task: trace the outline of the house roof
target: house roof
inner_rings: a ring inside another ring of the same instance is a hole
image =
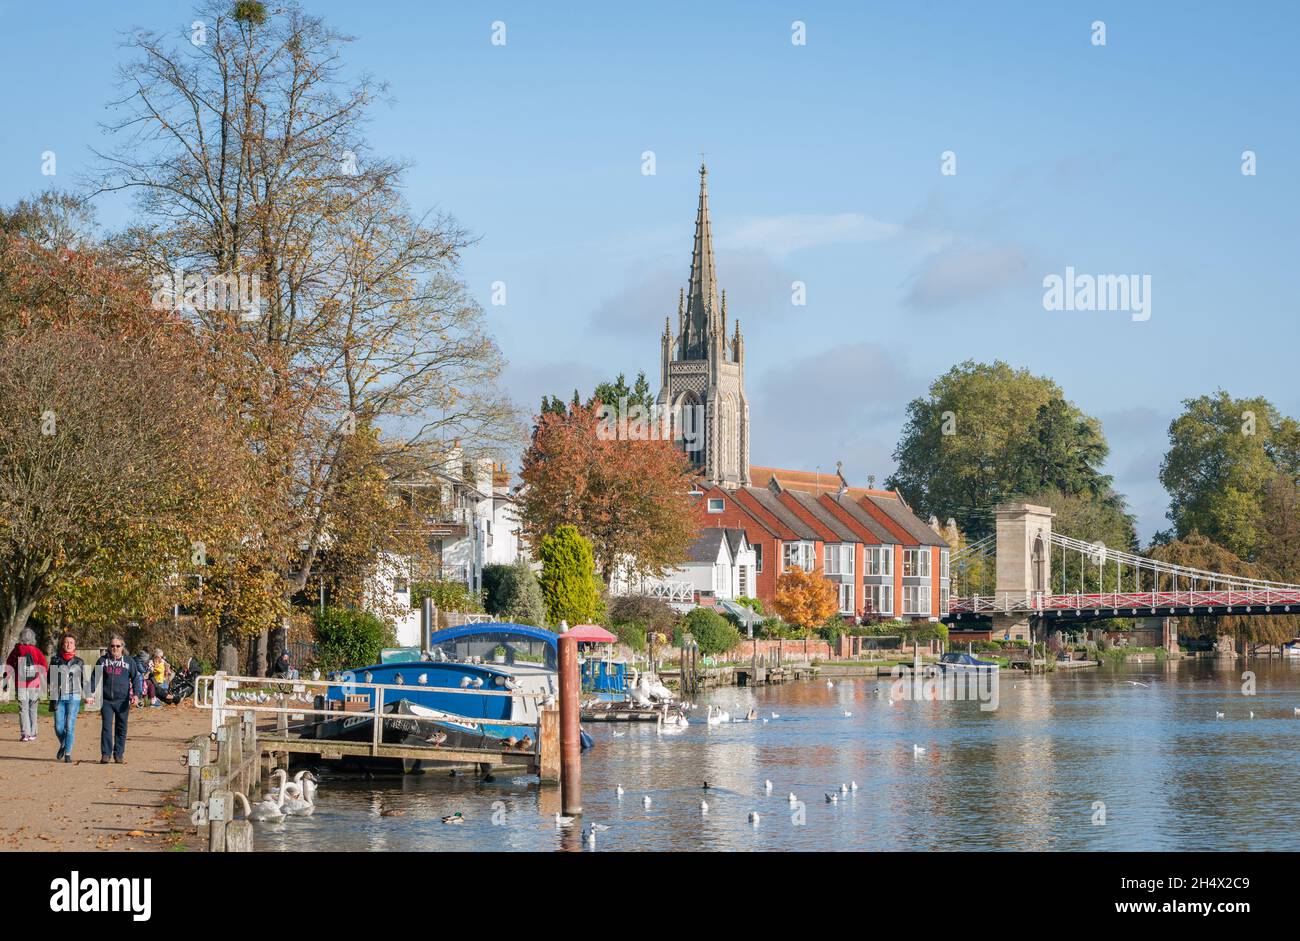
[[[782,489],[795,490],[817,494],[846,492],[856,499],[868,495],[894,496],[893,492],[888,490],[849,486],[846,478],[838,471],[818,472],[756,466],[750,466],[751,481],[754,487],[767,487],[774,478]]]
[[[721,527],[703,528],[689,546],[687,553],[688,561],[694,564],[713,564],[717,561],[722,544],[727,541],[727,530]]]
[[[846,494],[823,494],[823,499],[834,501],[835,505],[848,516],[853,519],[856,524],[871,534],[877,543],[884,544],[892,544],[898,538],[853,499]]]
[[[742,494],[766,511],[798,539],[819,541],[823,538],[800,517],[781,502],[775,493],[765,488],[747,487],[734,491],[738,496]],[[782,534],[782,538],[788,538]]]
[[[895,495],[884,497],[876,495],[868,495],[866,499],[879,508],[919,543],[923,545],[947,547],[947,542],[927,524],[922,521]]]
[[[824,507],[819,504],[816,496],[810,493],[796,490],[787,490],[786,493],[801,507],[835,535],[842,542],[858,542],[861,538],[832,513]]]

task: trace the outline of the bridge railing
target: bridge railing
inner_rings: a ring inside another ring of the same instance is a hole
[[[992,595],[950,599],[949,614],[1002,614],[1073,610],[1084,611],[1110,609],[1121,615],[1125,609],[1132,613],[1177,608],[1262,608],[1300,606],[1300,588],[1252,588],[1193,591],[1125,592],[1047,594],[1043,592],[1003,592]]]

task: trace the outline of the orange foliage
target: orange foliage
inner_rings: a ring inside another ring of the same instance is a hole
[[[833,584],[817,572],[808,572],[798,566],[785,571],[778,579],[776,593],[771,606],[785,621],[805,629],[820,625],[839,611],[839,599]]]

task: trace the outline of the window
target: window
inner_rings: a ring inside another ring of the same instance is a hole
[[[839,595],[839,609],[842,614],[854,614],[854,587],[852,583],[838,583]]]
[[[763,569],[763,546],[760,544],[755,544],[752,546],[755,556],[755,569],[756,573],[761,573]]]
[[[940,550],[940,578],[945,580],[950,578],[950,550],[946,548]]]
[[[892,596],[892,585],[871,585],[867,587],[870,613],[889,615],[893,613]]]
[[[904,549],[904,560],[903,575],[907,577],[918,576],[927,578],[930,574],[930,551],[928,547],[923,547],[916,549]]]
[[[930,615],[930,586],[918,585],[906,585],[903,590],[903,615]]]
[[[949,610],[950,590],[947,585],[942,585],[940,589],[940,606],[939,613],[941,616],[947,614]]]
[[[865,574],[875,576],[888,576],[892,575],[893,546],[883,546],[881,547],[871,547],[866,550],[865,567]]]
[[[841,543],[839,544],[829,544],[825,547],[824,570],[826,575],[854,575],[854,545],[850,543]]]
[[[738,597],[749,597],[749,583],[748,572],[749,566],[738,566]]]
[[[815,566],[815,550],[812,542],[804,541],[783,543],[783,570],[798,566],[806,571],[812,571]]]
[[[724,509],[724,498],[708,498],[708,513],[722,513]]]

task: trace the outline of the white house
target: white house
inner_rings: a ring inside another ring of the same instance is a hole
[[[643,594],[663,598],[675,607],[685,611],[695,606],[701,598],[728,600],[753,595],[756,571],[756,555],[742,528],[709,527],[702,530],[690,546],[685,563],[667,572],[662,577],[630,577],[621,572],[612,580],[611,591],[617,595]]]

